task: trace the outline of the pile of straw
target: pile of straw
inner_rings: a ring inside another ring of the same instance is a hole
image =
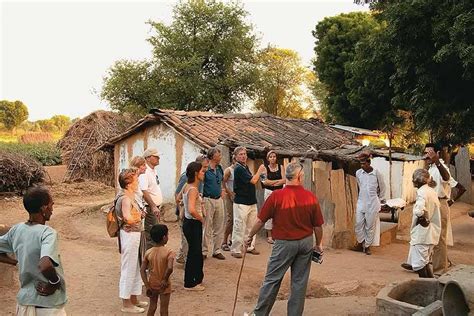
[[[128,114],[123,114],[101,110],[90,114],[72,125],[58,144],[61,150],[61,155],[63,163],[69,165],[73,159],[73,155],[82,155],[71,177],[71,180],[80,179],[88,179],[100,182],[109,185],[114,185],[114,163],[113,150],[105,152],[96,150],[110,138],[120,134],[137,121],[138,117]],[[91,134],[91,138],[84,150],[74,151],[81,143],[83,139],[88,139]]]
[[[51,133],[45,132],[29,132],[24,134],[19,137],[19,142],[25,144],[34,144],[48,142],[53,142],[54,140],[53,136]]]
[[[43,166],[34,159],[22,154],[3,151],[0,151],[0,192],[11,192],[22,193],[29,187],[35,184],[43,182],[45,172]]]

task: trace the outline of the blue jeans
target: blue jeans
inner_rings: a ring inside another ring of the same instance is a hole
[[[287,308],[287,315],[292,316],[299,316],[303,314],[306,291],[311,265],[311,259],[313,248],[313,235],[300,240],[275,240],[269,260],[266,273],[265,278],[261,287],[256,307],[253,312],[254,315],[269,315],[275,301],[283,278],[287,270],[291,267],[291,290]]]

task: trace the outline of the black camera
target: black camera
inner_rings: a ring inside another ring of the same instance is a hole
[[[313,250],[312,257],[312,261],[314,261],[316,263],[322,264],[323,260],[323,256],[322,253],[321,253],[317,251]]]

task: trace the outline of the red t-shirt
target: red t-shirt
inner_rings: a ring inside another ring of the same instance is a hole
[[[307,237],[313,234],[313,227],[321,226],[324,222],[319,203],[315,195],[299,185],[287,185],[282,189],[276,190],[268,197],[258,215],[259,219],[264,222],[271,218],[273,219],[272,237],[275,239],[286,240],[299,240]]]

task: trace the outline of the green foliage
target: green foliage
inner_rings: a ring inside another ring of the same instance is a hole
[[[153,60],[141,62],[119,61],[112,67],[104,80],[102,98],[108,101],[114,109],[131,112],[143,112],[151,108],[158,107],[188,110],[211,110],[217,112],[225,112],[239,109],[245,100],[252,96],[256,73],[255,60],[257,41],[250,24],[246,22],[247,13],[240,4],[233,2],[226,3],[213,0],[194,0],[178,3],[174,9],[173,21],[169,26],[159,22],[150,22],[155,33],[149,40],[153,48]]]
[[[327,97],[323,102],[330,121],[337,121],[338,123],[350,125],[363,126],[363,121],[360,117],[359,108],[352,107],[348,98],[349,89],[346,85],[346,78],[348,78],[348,67],[354,58],[356,44],[363,39],[367,38],[376,30],[379,25],[371,14],[358,12],[354,12],[347,14],[343,14],[333,17],[328,17],[317,24],[315,29],[312,33],[316,40],[314,68],[318,78],[324,85],[327,90]]]
[[[395,67],[395,72],[390,78],[390,84],[394,90],[393,105],[398,106],[408,106],[413,111],[417,128],[421,130],[429,130],[436,141],[455,144],[468,142],[474,135],[474,110],[472,98],[472,89],[474,85],[474,2],[467,1],[418,0],[409,2],[403,1],[393,1],[386,5],[381,13],[381,18],[387,21],[386,42],[391,52],[391,59]]]
[[[61,160],[60,151],[55,142],[47,143],[28,144],[14,143],[10,143],[0,142],[0,150],[27,155],[34,159],[35,159],[45,166],[56,165],[61,164]]]
[[[146,114],[150,108],[161,106],[160,94],[158,89],[159,83],[159,78],[156,78],[151,62],[145,61],[132,61],[122,60],[116,62],[108,71],[108,73],[104,79],[104,83],[101,94],[102,98],[108,101],[112,109],[118,110],[122,112],[127,112],[141,114]]]
[[[256,94],[255,109],[269,113],[277,116],[298,118],[307,117],[310,112],[307,105],[311,105],[311,100],[307,93],[305,94],[304,87],[307,86],[314,77],[310,70],[301,65],[301,61],[297,53],[293,50],[269,47],[260,52],[258,57],[259,69],[259,79],[256,85]]]
[[[17,127],[24,121],[28,118],[28,108],[20,101],[12,101],[2,100],[0,103],[0,122],[2,122],[5,128],[10,131]]]

